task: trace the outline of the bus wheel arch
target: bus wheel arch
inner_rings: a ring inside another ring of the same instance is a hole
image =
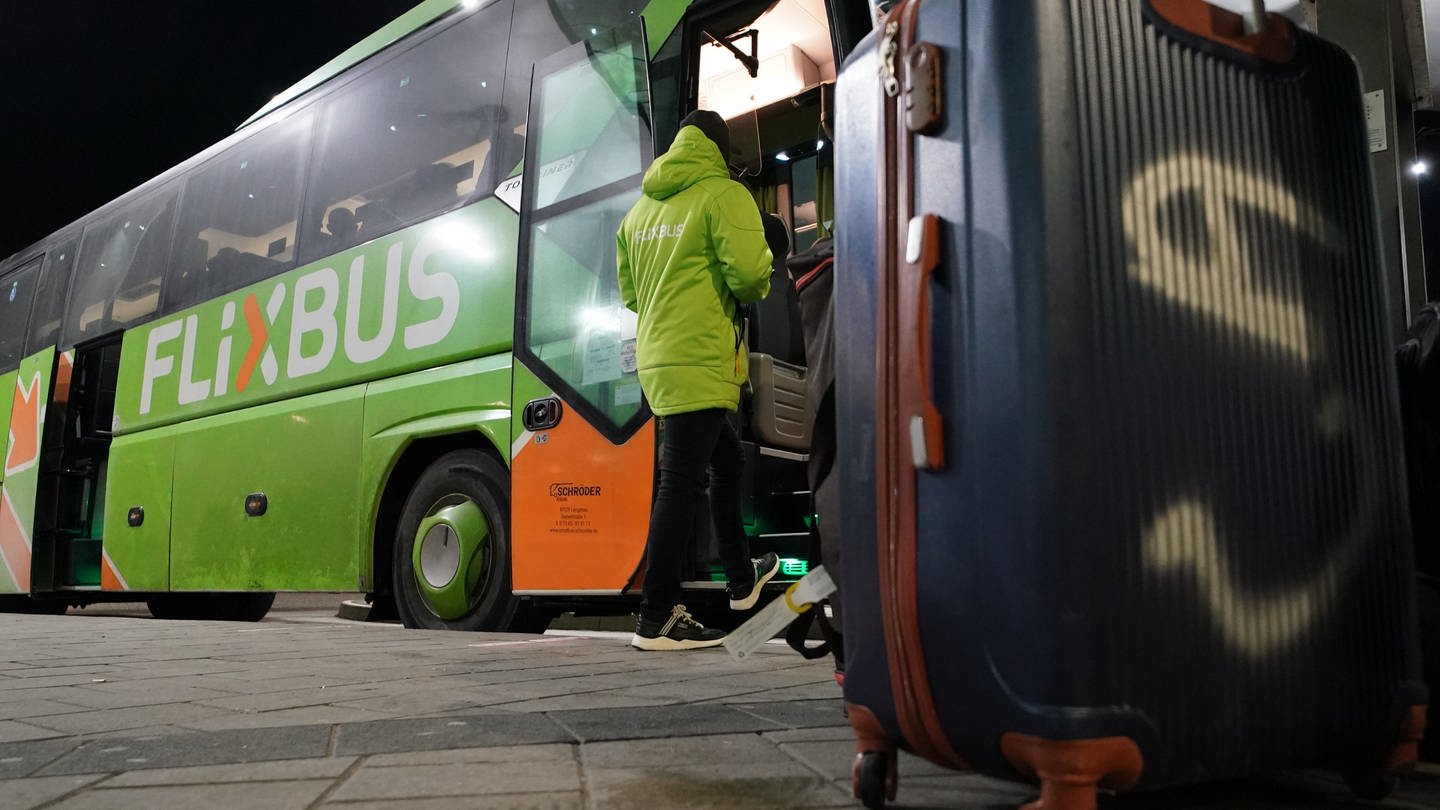
[[[509,629],[521,612],[521,603],[510,591],[509,471],[497,455],[483,447],[460,446],[447,441],[449,450],[430,460],[410,481],[404,502],[395,520],[389,557],[391,588],[398,614],[408,628],[499,631]]]

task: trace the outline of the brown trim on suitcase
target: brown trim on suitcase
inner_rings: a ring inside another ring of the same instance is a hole
[[[1074,740],[1054,740],[1016,733],[1006,733],[1001,740],[1001,752],[1016,770],[1041,782],[1041,795],[1037,801],[1024,806],[1023,810],[1095,810],[1097,803],[1097,788],[1119,791],[1129,790],[1138,783],[1143,767],[1143,757],[1137,744],[1127,736]]]
[[[1409,707],[1396,744],[1386,757],[1382,766],[1385,773],[1391,775],[1403,775],[1413,771],[1419,760],[1419,743],[1423,737],[1427,718],[1427,706],[1422,704]]]
[[[913,206],[912,136],[900,128],[906,116],[905,80],[920,2],[905,0],[890,11],[881,25],[885,35],[879,56],[884,67],[895,72],[879,84],[881,116],[879,139],[883,153],[877,180],[877,323],[876,438],[877,552],[885,640],[897,720],[906,742],[917,754],[953,768],[964,769],[968,766],[951,745],[940,724],[920,639],[917,603],[917,529],[916,472],[907,437],[908,399],[901,395],[901,330],[913,314],[902,311],[901,275],[906,264],[902,259]]]
[[[1291,23],[1279,14],[1267,13],[1265,29],[1255,34],[1245,33],[1244,17],[1237,13],[1211,5],[1204,0],[1147,0],[1153,11],[1167,22],[1179,28],[1232,49],[1255,56],[1272,63],[1282,64],[1291,61],[1296,53],[1296,43]]]

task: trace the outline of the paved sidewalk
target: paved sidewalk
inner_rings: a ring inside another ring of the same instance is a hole
[[[827,663],[805,661],[778,644],[742,664],[718,650],[646,654],[625,647],[625,634],[561,631],[541,636],[426,632],[340,620],[325,611],[278,611],[261,624],[170,622],[122,616],[0,616],[0,808],[372,808],[853,808],[848,783],[853,744]],[[1439,772],[1409,781],[1398,798],[1379,806],[1352,802],[1333,778],[1295,773],[1260,784],[1237,784],[1107,801],[1106,808],[1440,808]],[[1013,808],[1033,794],[1024,786],[944,771],[907,756],[901,762],[901,808]]]

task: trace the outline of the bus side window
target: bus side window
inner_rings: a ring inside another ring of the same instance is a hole
[[[294,266],[304,160],[307,153],[312,117],[298,114],[256,133],[198,168],[188,179],[179,217],[175,257],[169,272],[165,311],[176,311],[256,283]]]
[[[40,262],[38,258],[16,270],[0,272],[0,373],[12,370],[18,366],[21,359],[32,301],[34,296]]]
[[[302,262],[309,262],[493,193],[494,187],[482,174],[498,133],[514,125],[500,105],[512,2],[499,2],[475,11],[435,34],[423,46],[406,50],[374,66],[321,102],[319,142],[306,199],[306,219],[299,250]],[[342,214],[331,231],[331,219],[341,207],[355,216]]]
[[[60,241],[57,246],[47,250],[37,292],[37,299],[31,319],[31,327],[26,350],[27,356],[57,343],[63,318],[67,291],[78,245],[78,238],[71,236]]]
[[[63,335],[67,345],[145,322],[157,312],[163,273],[167,263],[174,219],[176,188],[172,185],[161,191],[127,201],[116,211],[89,224],[84,232]]]

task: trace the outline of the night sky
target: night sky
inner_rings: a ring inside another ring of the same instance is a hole
[[[2,0],[0,6],[0,150],[6,199],[0,209],[0,258],[7,256],[220,140],[283,89],[420,1],[416,0],[247,0],[233,4],[208,0],[168,0],[53,2],[46,0]]]

